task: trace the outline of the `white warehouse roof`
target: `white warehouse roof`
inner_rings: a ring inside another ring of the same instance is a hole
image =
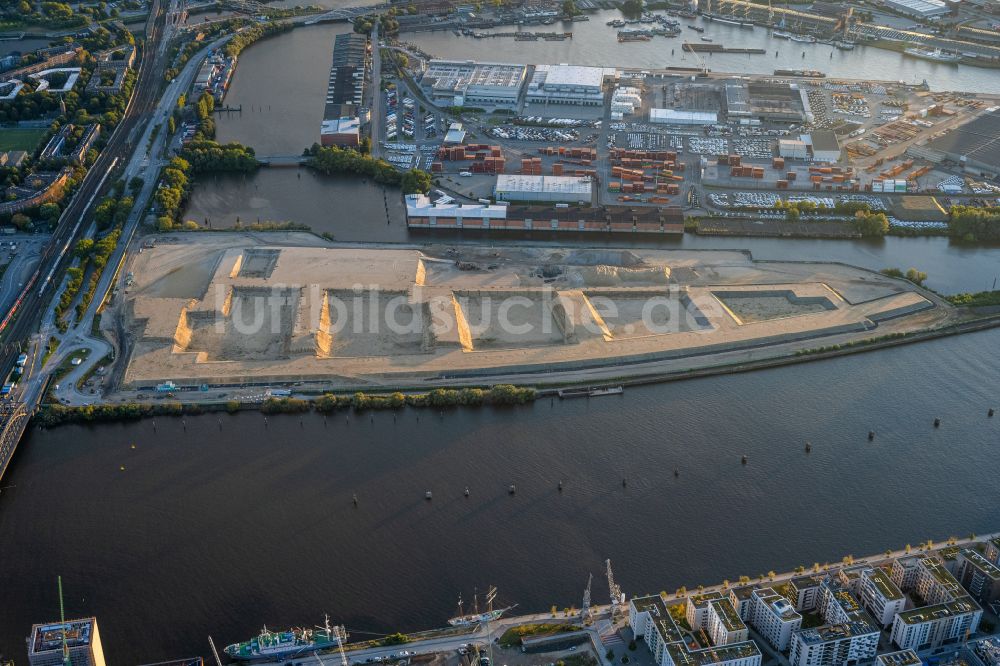
[[[614,75],[615,71],[613,68],[607,68],[560,64],[556,65],[536,65],[536,74],[544,72],[544,86],[566,87],[577,88],[585,87],[601,89],[605,75]]]
[[[674,109],[652,108],[649,114],[650,122],[666,124],[704,124],[702,125],[715,124],[717,121],[717,114],[713,112],[679,111]]]
[[[916,15],[931,16],[947,13],[949,10],[948,6],[940,0],[887,0],[886,4],[900,11]]]
[[[587,197],[591,196],[591,179],[586,177],[525,175],[511,174],[498,174],[495,190],[498,194],[508,192],[537,192],[572,194]]]

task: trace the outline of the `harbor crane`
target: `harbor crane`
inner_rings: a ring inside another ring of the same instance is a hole
[[[611,601],[611,621],[614,622],[619,616],[624,614],[623,607],[625,596],[620,587],[615,583],[610,559],[606,559],[606,574],[608,582]]]
[[[583,596],[581,615],[581,621],[586,622],[590,619],[591,613],[591,591],[593,574],[590,572],[588,579],[588,583]]]

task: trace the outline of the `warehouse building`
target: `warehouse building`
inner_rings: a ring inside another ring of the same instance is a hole
[[[368,48],[367,36],[355,33],[345,33],[335,36],[331,67],[328,79],[328,86],[325,101],[324,114],[320,132],[321,144],[325,146],[358,146],[360,139],[360,125],[366,114],[362,107],[365,91],[365,83]]]
[[[812,149],[812,154],[815,161],[836,163],[840,160],[841,152],[839,141],[833,131],[827,130],[819,130],[812,132],[809,136]]]
[[[778,145],[779,155],[784,158],[797,159],[808,159],[809,155],[807,143],[799,139],[779,139]]]
[[[883,0],[883,4],[891,10],[917,18],[924,19],[934,18],[946,15],[951,11],[949,6],[941,0]]]
[[[914,155],[936,163],[946,160],[951,160],[961,165],[967,172],[986,177],[1000,177],[1000,107],[994,107],[975,119],[922,146],[911,147],[908,152]]]
[[[471,61],[431,60],[421,79],[421,86],[435,102],[454,106],[477,105],[510,108],[516,108],[526,75],[526,66],[517,64],[483,63]]]
[[[604,101],[603,86],[605,77],[616,77],[616,69],[606,68],[558,64],[560,65],[538,65],[528,85],[527,100],[534,103],[582,105],[586,106],[602,106]]]
[[[674,125],[709,125],[716,124],[718,120],[716,113],[712,112],[688,111],[681,111],[673,109],[655,108],[651,108],[649,114],[649,121],[652,123]]]
[[[591,203],[593,181],[586,177],[499,174],[495,188],[495,196],[498,201],[537,201],[571,203]]]

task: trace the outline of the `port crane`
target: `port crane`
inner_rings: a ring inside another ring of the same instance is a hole
[[[611,621],[614,622],[616,618],[624,613],[622,606],[624,603],[624,595],[619,585],[615,582],[611,565],[611,559],[606,559],[606,574],[608,582],[611,601]]]

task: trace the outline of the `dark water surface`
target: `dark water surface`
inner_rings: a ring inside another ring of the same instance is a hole
[[[999,419],[987,419],[988,406],[1000,406],[1000,330],[861,355],[748,374],[629,389],[624,396],[538,403],[517,409],[391,413],[320,416],[271,416],[268,428],[257,413],[204,417],[151,422],[33,431],[18,452],[0,503],[0,561],[3,567],[0,650],[23,660],[23,640],[32,622],[58,617],[55,575],[63,575],[69,615],[97,614],[106,651],[114,663],[140,663],[207,651],[206,634],[222,644],[250,636],[263,623],[276,627],[320,621],[324,611],[356,632],[408,630],[443,624],[459,593],[497,583],[503,599],[528,612],[577,603],[588,572],[598,573],[609,556],[627,593],[643,593],[812,564],[946,536],[997,530]],[[879,433],[874,443],[866,442],[869,428]]]

